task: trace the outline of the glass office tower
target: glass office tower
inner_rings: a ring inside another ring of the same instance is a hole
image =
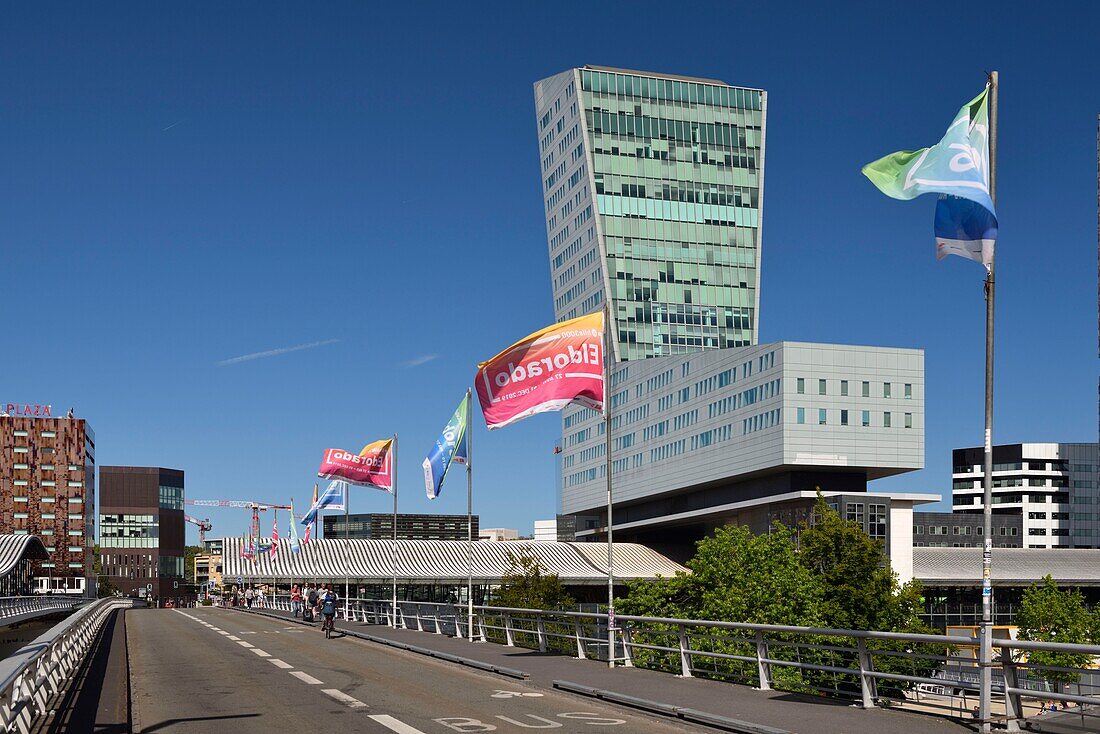
[[[556,318],[562,320],[602,309],[605,293],[610,293],[615,324],[617,360],[631,360],[758,343],[759,267],[766,105],[765,91],[730,86],[720,81],[585,65],[535,83],[535,95],[545,209]]]

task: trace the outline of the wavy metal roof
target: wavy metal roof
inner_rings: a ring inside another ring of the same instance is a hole
[[[0,576],[4,575],[13,570],[19,561],[24,558],[42,560],[46,560],[49,556],[39,537],[32,535],[0,535]]]
[[[281,543],[274,558],[263,552],[254,560],[240,558],[241,538],[224,538],[223,574],[226,578],[261,579],[342,579],[346,572],[354,579],[383,582],[393,578],[393,542],[388,540],[312,540],[294,555],[285,541]],[[524,553],[534,558],[545,573],[558,575],[566,585],[606,584],[606,545],[584,543],[513,541],[501,542],[481,541],[472,544],[474,580],[480,583],[498,583],[512,568],[512,558]],[[467,579],[467,554],[471,545],[464,541],[430,540],[398,540],[397,545],[397,577],[404,583],[458,583]],[[651,549],[633,543],[616,543],[615,548],[615,573],[617,578],[627,580],[669,577],[686,569]]]
[[[991,578],[994,586],[1026,586],[1040,580],[1048,574],[1061,585],[1076,586],[1100,586],[1100,549],[1066,549],[994,548],[992,552]],[[980,586],[982,574],[982,548],[915,547],[913,551],[913,576],[929,586]]]

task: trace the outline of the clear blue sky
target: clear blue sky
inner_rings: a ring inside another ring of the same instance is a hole
[[[169,466],[185,470],[188,498],[294,499],[304,510],[323,448],[350,448],[399,431],[402,512],[465,512],[464,482],[452,480],[433,504],[424,497],[420,462],[470,381],[477,361],[553,318],[532,97],[533,81],[587,62],[716,78],[769,90],[760,338],[921,347],[926,350],[926,469],[874,484],[878,489],[950,493],[949,449],[982,441],[983,318],[981,266],[956,258],[936,263],[932,238],[933,199],[897,203],[879,194],[859,173],[860,165],[889,152],[936,143],[957,109],[980,89],[988,69],[1001,70],[996,441],[1097,441],[1096,129],[1100,101],[1095,4],[1000,3],[986,16],[968,4],[833,3],[553,4],[370,3],[268,4],[8,4],[0,16],[0,306],[5,326],[0,355],[0,401],[48,402],[89,419],[98,435],[98,463]],[[533,519],[553,517],[556,506],[553,449],[560,419],[551,413],[491,434],[475,431],[475,508],[484,524],[530,531]],[[199,511],[215,521],[215,535],[244,532],[244,511]],[[389,511],[389,495],[359,489],[351,511]],[[301,345],[311,348],[226,364],[226,359]]]

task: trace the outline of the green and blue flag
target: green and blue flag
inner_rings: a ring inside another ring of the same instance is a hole
[[[467,418],[470,396],[466,394],[422,464],[424,471],[426,492],[428,499],[435,499],[439,495],[443,482],[452,462],[463,464],[468,462]]]
[[[892,198],[907,200],[926,193],[939,193],[934,223],[938,260],[952,254],[980,262],[989,269],[993,262],[998,223],[990,193],[988,88],[961,108],[939,144],[915,151],[898,151],[864,166],[862,172],[881,191]]]

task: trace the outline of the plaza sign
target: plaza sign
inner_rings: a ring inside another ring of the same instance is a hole
[[[3,404],[3,410],[8,416],[19,417],[42,417],[47,418],[52,417],[52,405],[30,404],[7,403]]]

